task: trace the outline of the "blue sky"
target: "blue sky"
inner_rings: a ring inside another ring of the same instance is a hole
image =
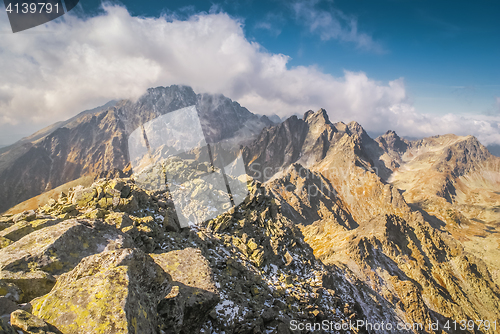
[[[312,31],[302,17],[296,13],[292,2],[279,0],[263,1],[240,1],[121,1],[134,16],[157,16],[161,13],[174,13],[181,18],[198,12],[223,11],[243,21],[245,34],[249,40],[254,40],[271,52],[285,54],[292,57],[287,66],[316,65],[325,72],[341,77],[344,68],[350,71],[362,71],[376,80],[387,81],[404,76],[408,93],[416,108],[423,112],[438,113],[495,113],[495,97],[500,96],[500,1],[440,1],[374,0],[312,1],[310,6],[319,12],[329,13],[337,17],[339,11],[349,19],[356,19],[358,32],[368,35],[380,49],[360,47],[356,42],[344,41],[334,38],[322,38],[320,29]],[[99,12],[100,1],[82,1],[81,10],[86,13]]]
[[[323,107],[327,109],[333,121],[358,121],[373,135],[390,129],[408,137],[421,137],[452,132],[461,135],[473,134],[486,144],[500,144],[500,23],[500,3],[493,1],[461,1],[351,0],[331,1],[309,0],[281,1],[123,1],[106,2],[83,0],[71,13],[41,26],[15,34],[10,33],[5,12],[0,12],[0,133],[0,145],[8,144],[45,126],[114,99],[138,97],[148,87],[182,84],[190,85],[198,92],[221,93],[239,102],[253,112],[284,117]]]

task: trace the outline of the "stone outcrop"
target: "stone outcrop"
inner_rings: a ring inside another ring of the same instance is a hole
[[[32,313],[55,326],[64,333],[154,333],[158,327],[157,304],[167,293],[170,288],[170,278],[159,266],[155,264],[151,257],[139,250],[123,248],[118,250],[104,252],[86,258],[71,271],[60,276],[56,284],[49,294],[31,301],[33,309]]]
[[[207,320],[209,312],[219,303],[219,295],[215,283],[212,270],[208,262],[199,249],[187,248],[182,250],[178,250],[160,254],[151,254],[154,261],[166,272],[171,275],[173,288],[169,294],[162,300],[158,303],[158,313],[163,321],[163,327],[165,331],[171,330],[176,333],[198,333],[203,323]]]
[[[11,313],[10,320],[11,325],[14,329],[22,331],[22,333],[31,334],[53,334],[60,333],[57,329],[43,321],[43,320],[23,310],[18,310]]]

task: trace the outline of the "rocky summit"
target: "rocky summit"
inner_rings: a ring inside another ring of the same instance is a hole
[[[271,192],[258,182],[249,183],[250,194],[243,203],[220,216],[195,227],[181,230],[171,210],[173,206],[168,192],[152,193],[139,189],[131,179],[102,179],[88,188],[74,188],[67,194],[34,211],[2,218],[2,236],[11,242],[0,250],[0,281],[3,298],[10,306],[3,318],[3,327],[24,330],[31,320],[40,323],[38,333],[149,333],[273,332],[287,333],[290,321],[296,319],[331,319],[339,322],[354,318],[362,319],[362,312],[349,291],[354,288],[338,270],[329,271],[314,255],[297,226],[283,215]],[[19,318],[16,309],[26,315]]]
[[[94,113],[117,114],[125,138],[139,124],[155,118],[149,111],[163,112],[194,104],[210,117],[201,119],[207,144],[234,137],[241,147],[242,169],[211,164],[201,150],[151,163],[144,173],[105,172],[80,182],[82,174],[75,172],[68,183],[14,209],[0,217],[0,333],[425,333],[496,333],[500,324],[500,255],[499,251],[500,161],[472,136],[444,135],[409,141],[391,130],[373,140],[359,123],[332,123],[326,110],[307,111],[302,118],[294,116],[276,125],[252,114],[227,98],[193,94],[189,88],[178,86],[151,90],[138,102],[122,101],[106,111],[90,111],[78,117],[96,117]],[[207,118],[222,120],[227,109],[251,121],[254,127],[240,127],[239,123],[208,126]],[[214,146],[209,153],[215,161],[228,161],[225,153]],[[105,117],[95,120],[94,136],[101,136]],[[53,133],[32,142],[30,149],[47,140]],[[242,184],[245,191],[230,193],[230,189]],[[59,131],[74,131],[71,125],[62,125]],[[212,181],[223,174],[223,183]],[[66,172],[52,170],[59,177]]]

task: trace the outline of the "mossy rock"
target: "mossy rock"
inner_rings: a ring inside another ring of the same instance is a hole
[[[82,333],[106,334],[115,333],[154,333],[158,330],[157,306],[159,301],[166,296],[170,287],[170,277],[154,262],[150,256],[138,250],[130,249],[121,249],[105,252],[87,257],[72,271],[60,276],[56,284],[50,293],[31,302],[33,309],[33,314],[55,326],[65,334]]]
[[[259,247],[256,242],[252,239],[247,243],[248,248],[253,252],[254,251]]]
[[[0,296],[3,296],[15,302],[20,302],[22,298],[22,290],[18,288],[15,284],[0,280]]]
[[[13,225],[13,220],[12,216],[3,216],[1,217],[0,218],[0,231],[1,231]]]
[[[133,225],[135,223],[134,222],[127,213],[117,212],[112,212],[106,217],[105,222],[110,225],[114,226],[119,229],[122,229]]]
[[[30,221],[36,219],[36,212],[33,210],[28,210],[17,214],[12,217],[12,221],[15,223],[23,220],[26,221]]]
[[[116,179],[112,179],[108,184],[107,189],[109,189],[116,190],[121,192],[121,191],[125,186],[125,182],[122,180]]]
[[[66,213],[75,214],[77,212],[75,204],[68,204],[61,206],[60,211],[62,214]]]
[[[265,254],[263,249],[258,249],[251,254],[250,259],[254,264],[255,266],[260,267],[263,265],[265,259],[264,256]]]
[[[89,202],[93,201],[96,196],[97,198],[97,190],[94,188],[86,188],[84,189],[76,189],[73,193],[71,198],[72,202],[72,204],[74,204],[80,207],[85,207]]]
[[[137,210],[139,209],[139,202],[136,196],[132,195],[130,197],[126,198],[120,198],[115,208],[115,209],[123,212],[132,213]]]
[[[110,197],[102,197],[98,202],[99,207],[103,209],[108,209],[113,207],[114,198]],[[119,199],[118,202],[116,203],[116,207],[119,203]]]
[[[113,243],[122,243],[127,240],[126,235],[106,224],[95,222],[91,224],[87,221],[68,220],[52,226],[34,232],[21,239],[14,244],[4,249],[0,250],[0,266],[4,270],[16,272],[40,269],[52,274],[58,275],[73,269],[80,261],[84,257],[101,252],[109,245]]]
[[[160,254],[150,254],[153,259],[165,272],[169,273],[174,281],[190,286],[217,293],[212,270],[208,261],[203,255],[199,249],[193,248],[186,248],[182,250],[178,250]]]

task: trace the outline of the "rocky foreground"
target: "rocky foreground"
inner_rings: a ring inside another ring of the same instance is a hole
[[[391,325],[419,323],[474,316],[497,319],[500,302],[497,291],[486,266],[465,252],[457,242],[431,227],[420,213],[412,211],[396,189],[373,181],[372,194],[387,206],[378,208],[383,212],[396,207],[398,214],[381,214],[366,223],[359,214],[353,216],[337,191],[321,175],[298,164],[293,164],[286,173],[265,185],[253,180],[248,185],[250,193],[242,204],[198,226],[180,229],[169,190],[152,192],[140,188],[133,179],[101,179],[88,188],[77,186],[39,209],[1,217],[0,222],[0,333],[178,333],[307,333],[296,324],[326,323],[323,332],[338,333],[363,333],[392,332],[348,325],[360,321]],[[457,333],[464,332],[407,328],[396,331],[400,333]],[[494,333],[484,328],[472,332]],[[366,201],[376,201],[365,192]]]
[[[99,180],[88,188],[78,187],[35,211],[2,217],[0,236],[2,244],[0,252],[0,311],[3,315],[0,333],[15,333],[12,328],[28,333],[219,333],[288,333],[290,319],[326,319],[340,323],[362,317],[362,312],[350,296],[352,287],[338,272],[330,270],[316,260],[310,247],[304,242],[300,230],[280,213],[280,209],[269,192],[256,182],[250,186],[251,193],[244,203],[202,226],[181,230],[172,212],[172,205],[167,192],[153,194],[139,188],[129,179]]]

